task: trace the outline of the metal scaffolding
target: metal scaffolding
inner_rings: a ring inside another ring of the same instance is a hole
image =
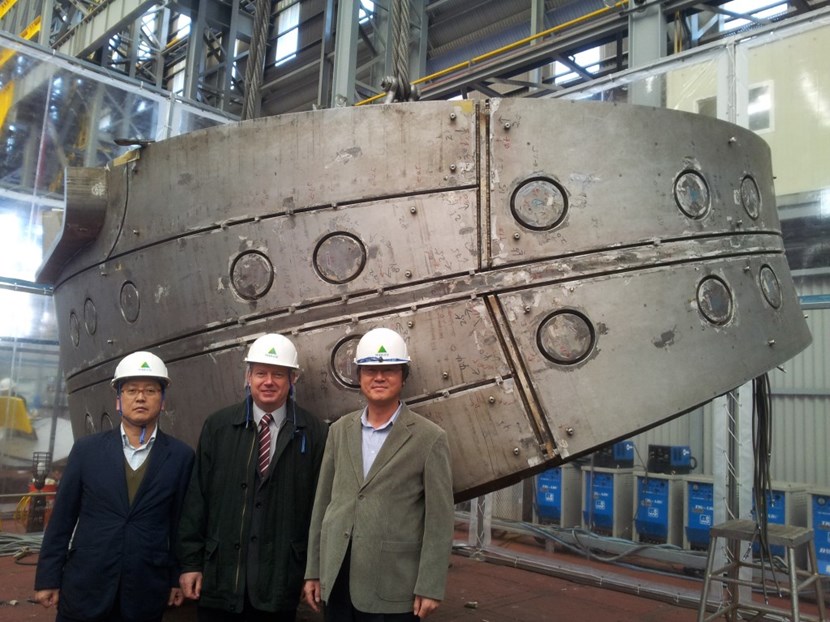
[[[702,4],[695,0],[624,0],[614,3],[597,0],[481,0],[475,3],[456,0],[315,0],[49,0],[4,0],[0,6],[0,29],[29,38],[64,55],[90,61],[119,76],[146,84],[239,117],[267,115],[358,103],[383,97],[382,78],[396,75],[396,52],[407,57],[410,81],[419,87],[424,99],[442,99],[454,96],[546,96],[563,87],[550,69],[556,61],[573,72],[572,86],[705,43],[719,35],[717,25],[725,19],[744,18],[750,27],[784,19],[821,6],[820,0],[798,0],[774,18],[739,15],[713,4]],[[599,61],[589,68],[579,63],[577,53],[599,46],[603,49]],[[408,7],[406,31],[395,31],[393,6]],[[248,67],[251,53],[256,61]]]

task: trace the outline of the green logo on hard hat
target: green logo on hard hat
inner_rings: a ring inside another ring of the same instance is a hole
[[[277,357],[278,355],[275,348],[273,346],[269,351],[268,349],[267,355]]]
[[[377,353],[380,354],[388,354],[388,353],[384,346],[382,345],[381,345]]]
[[[140,369],[151,369],[151,367],[146,361],[141,364]]]

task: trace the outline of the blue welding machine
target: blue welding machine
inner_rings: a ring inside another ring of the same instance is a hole
[[[679,474],[686,474],[691,472],[697,465],[697,461],[692,455],[690,447],[685,445],[681,446],[657,445],[650,444],[648,448],[648,456],[647,471],[654,473]]]

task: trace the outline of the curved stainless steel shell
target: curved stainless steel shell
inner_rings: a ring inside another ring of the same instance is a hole
[[[357,339],[370,328],[387,325],[405,335],[414,367],[404,393],[409,404],[447,430],[451,444],[456,492],[461,500],[657,424],[733,388],[795,355],[810,342],[783,252],[768,146],[753,133],[723,122],[681,112],[632,106],[519,99],[398,104],[308,112],[203,130],[142,148],[105,170],[69,169],[66,222],[83,222],[83,227],[67,227],[42,273],[54,283],[75,436],[112,424],[115,402],[108,383],[118,359],[133,350],[152,349],[168,363],[173,380],[164,428],[194,444],[206,415],[242,396],[244,348],[257,336],[272,331],[290,335],[299,347],[303,372],[297,400],[322,418],[334,419],[361,404],[350,361]]]

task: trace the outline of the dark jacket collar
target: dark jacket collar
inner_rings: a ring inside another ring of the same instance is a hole
[[[286,409],[286,422],[290,424],[295,428],[300,429],[307,427],[310,413],[295,403],[291,404],[290,397]],[[237,405],[233,414],[232,423],[236,426],[242,426],[249,422],[253,425],[253,398],[249,396]]]

